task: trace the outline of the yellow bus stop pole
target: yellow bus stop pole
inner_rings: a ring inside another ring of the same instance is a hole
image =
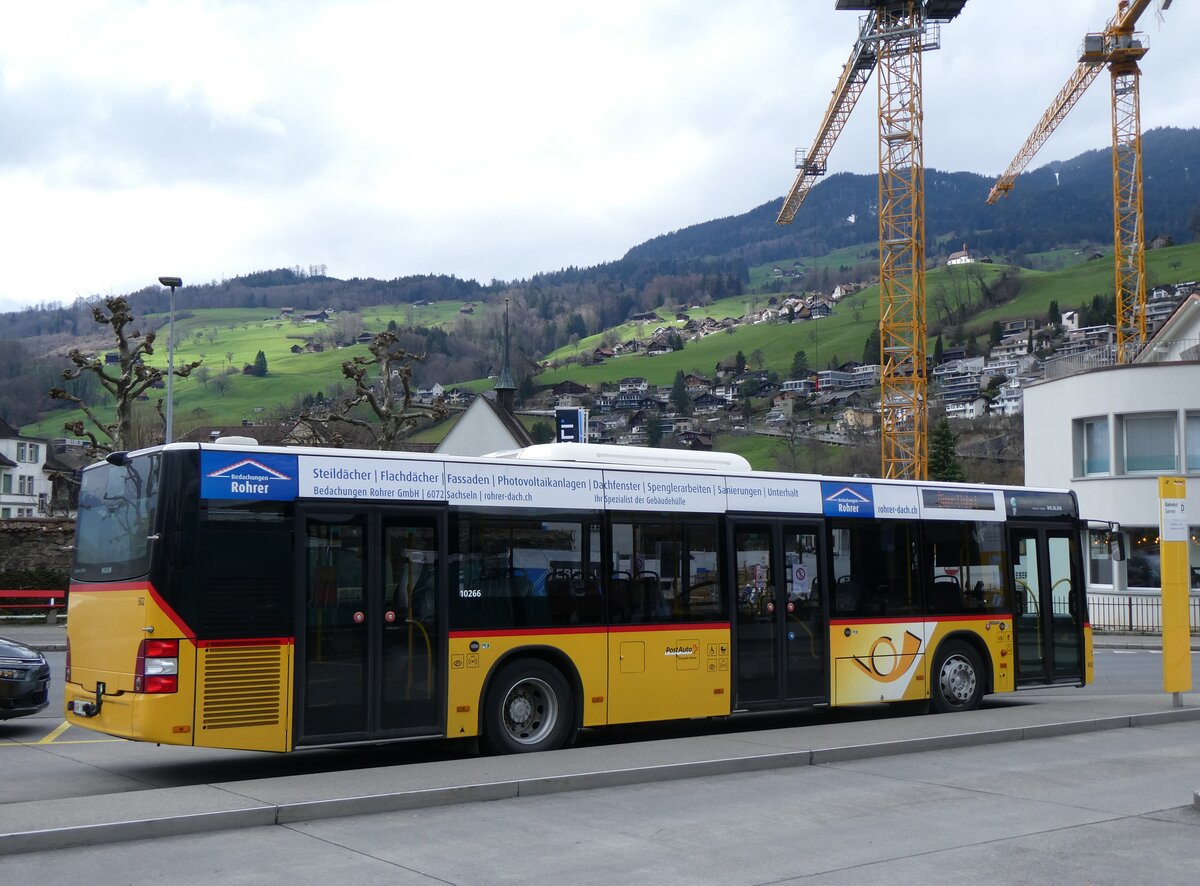
[[[1159,477],[1160,526],[1160,557],[1162,592],[1163,681],[1164,692],[1173,693],[1173,707],[1182,707],[1182,693],[1192,689],[1190,651],[1188,549],[1188,522],[1186,510],[1186,479],[1182,477]]]

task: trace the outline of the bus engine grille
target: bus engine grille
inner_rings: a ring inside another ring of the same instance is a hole
[[[280,722],[285,688],[283,646],[264,647],[210,647],[203,650],[201,694],[201,726],[204,730],[276,725]]]

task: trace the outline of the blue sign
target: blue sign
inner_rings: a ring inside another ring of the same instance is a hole
[[[855,483],[842,483],[822,481],[823,513],[827,516],[850,516],[875,517],[872,488],[869,484]]]
[[[298,465],[296,456],[290,455],[204,450],[201,454],[201,498],[215,499],[294,500],[298,493]]]
[[[585,412],[582,408],[564,407],[556,409],[557,442],[572,443],[586,442],[587,434]]]

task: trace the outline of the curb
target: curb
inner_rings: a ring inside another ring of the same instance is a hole
[[[613,770],[587,772],[280,804],[262,803],[235,789],[237,782],[213,787],[250,806],[145,819],[118,819],[57,828],[0,834],[0,856],[21,853],[269,825],[279,826],[311,821],[570,792],[575,791],[828,764],[918,752],[948,749],[1200,720],[1200,708],[1186,708],[1021,727],[899,740],[872,744],[819,748]],[[1200,790],[1195,791],[1193,805],[1200,811]]]

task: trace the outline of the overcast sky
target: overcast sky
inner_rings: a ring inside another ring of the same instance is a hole
[[[520,0],[477,2],[282,2],[139,2],[67,0],[61,3],[3,3],[0,12],[0,308],[133,291],[169,274],[197,284],[267,268],[324,264],[338,278],[444,273],[488,281],[613,260],[649,237],[717,217],[738,214],[784,194],[792,184],[794,148],[808,148],[857,33],[857,13],[834,11],[834,0]],[[1083,33],[1100,29],[1116,9],[1114,0],[972,0],[924,61],[926,166],[995,175],[1004,168],[1072,70]],[[1142,65],[1142,128],[1200,125],[1195,37],[1200,33],[1200,1],[1178,1],[1160,17],[1153,9],[1141,18],[1151,48]],[[1111,144],[1107,75],[1102,75],[1032,165]],[[873,83],[833,152],[829,171],[874,172],[876,163]]]

